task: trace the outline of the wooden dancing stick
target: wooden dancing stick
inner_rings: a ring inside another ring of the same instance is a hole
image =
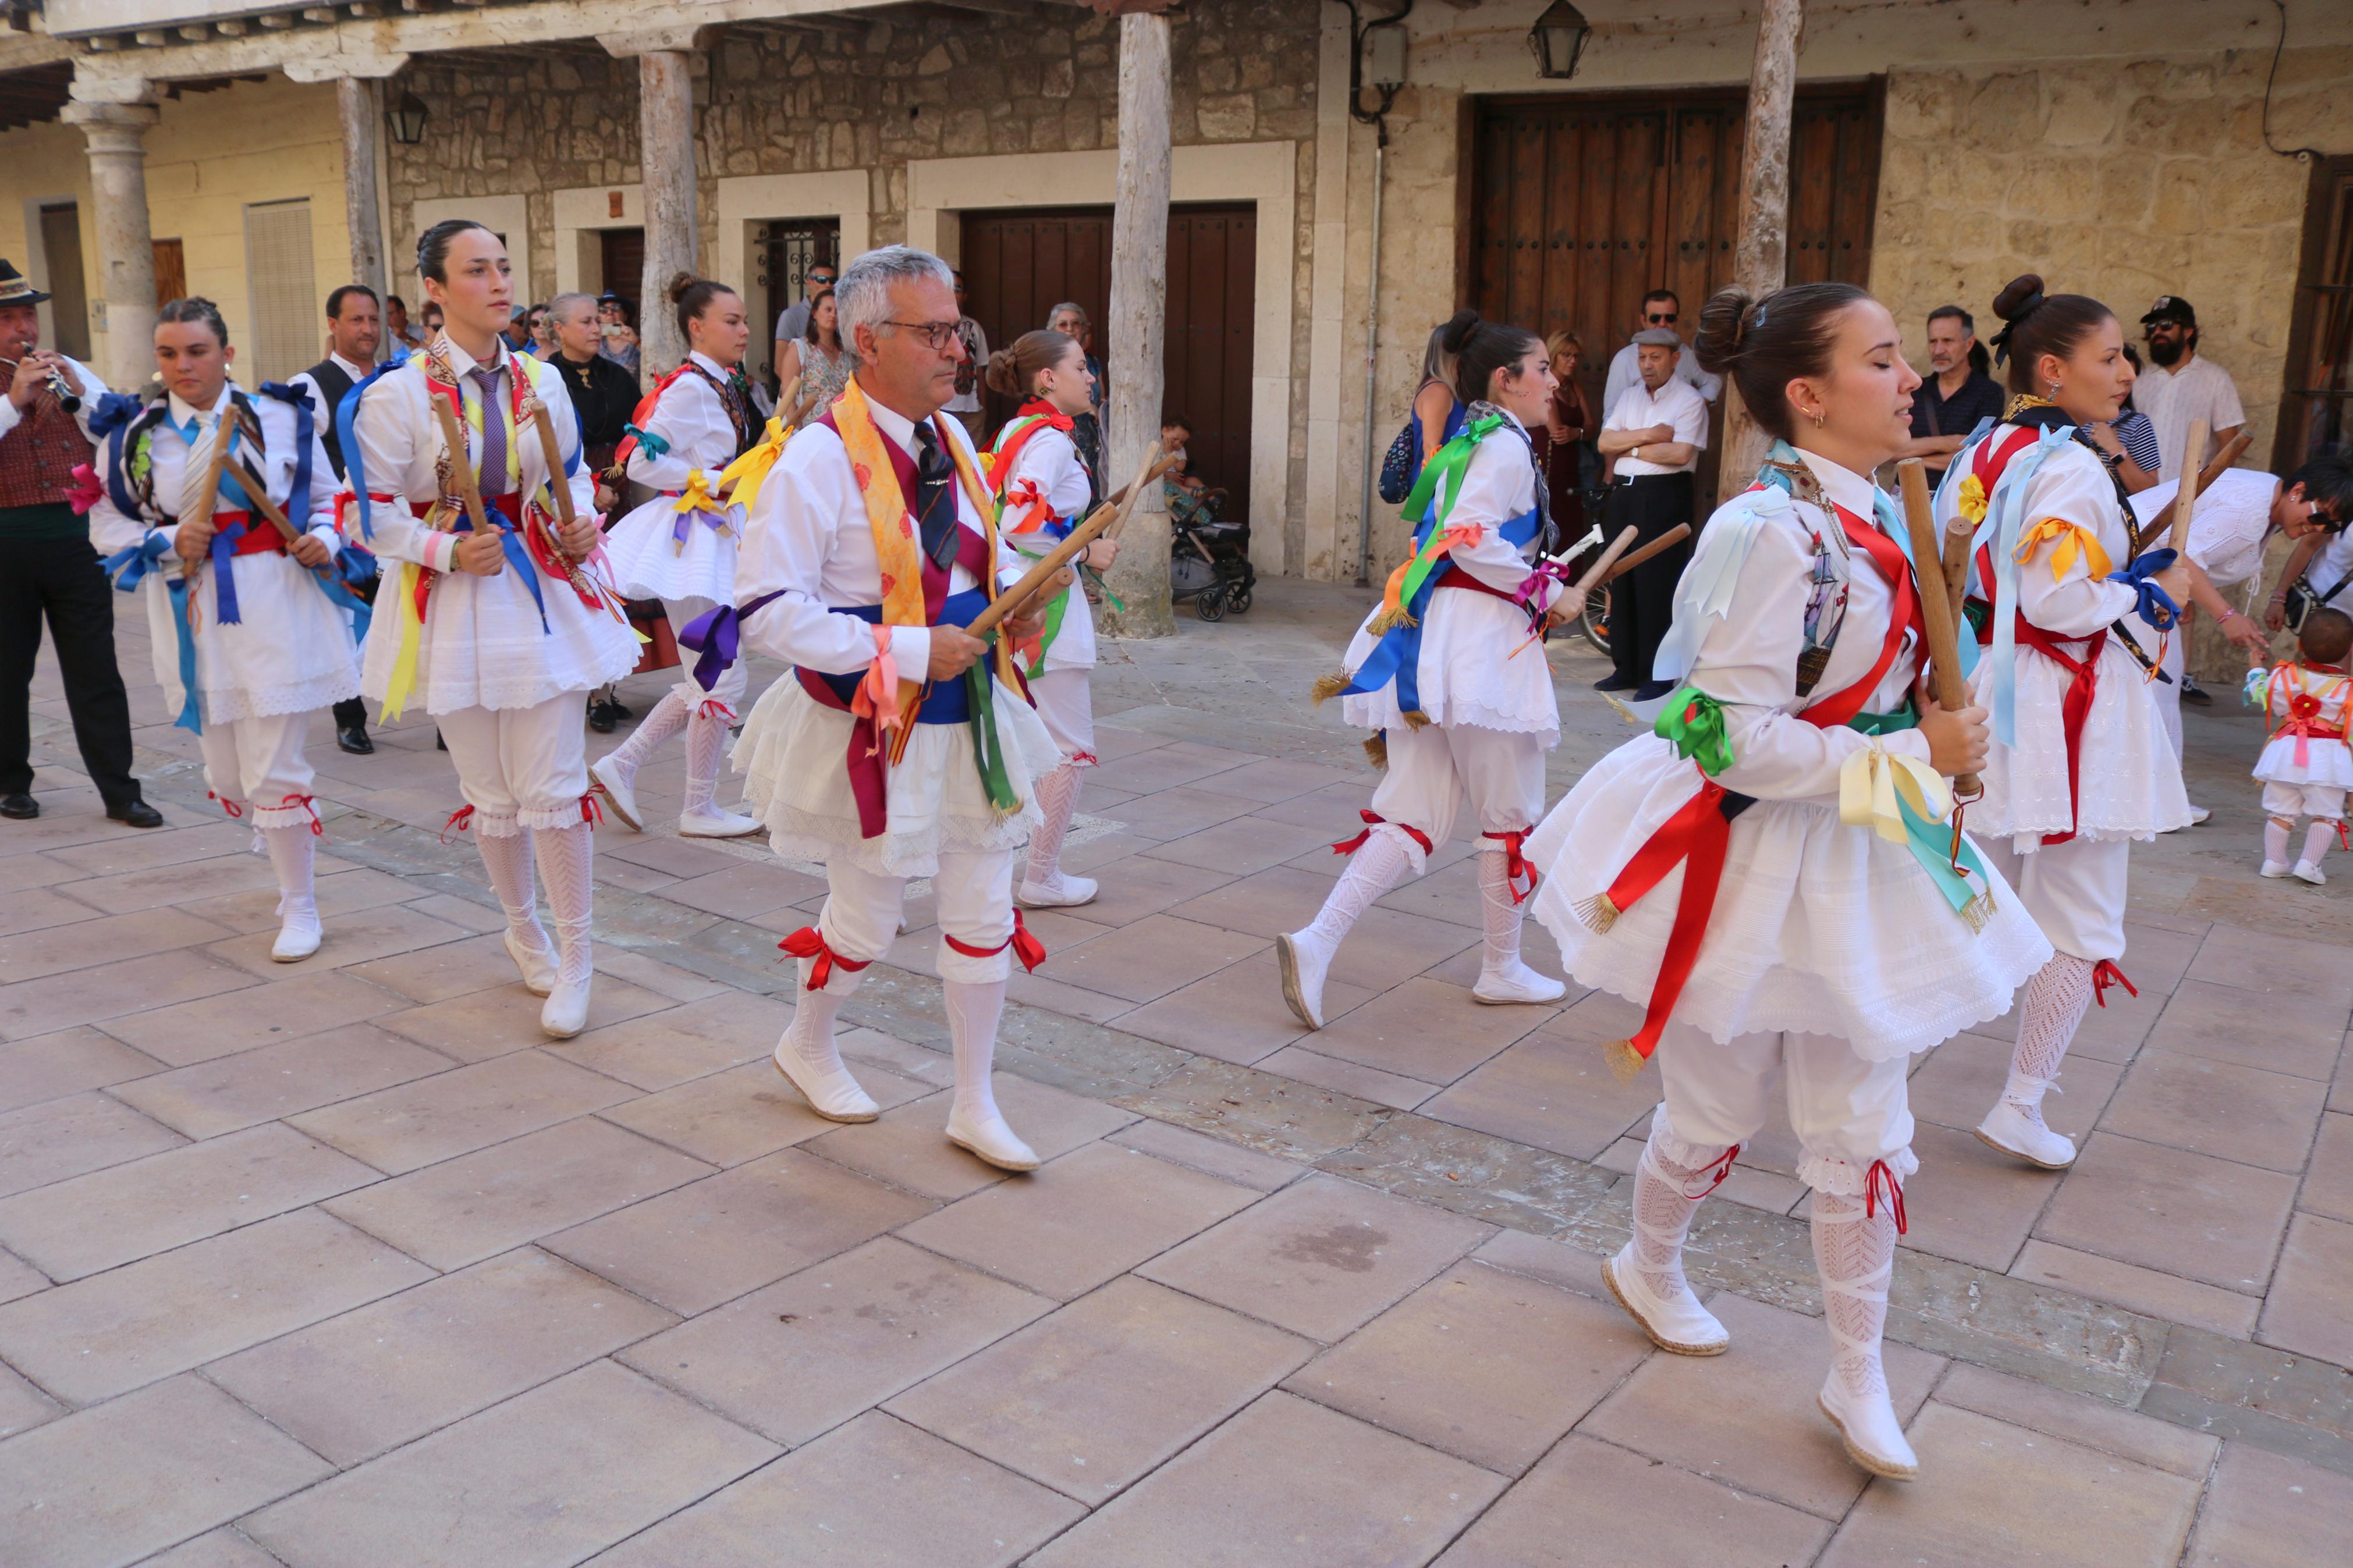
[[[1945,531],[1941,565],[1947,595],[1948,615],[1958,637],[1964,625],[1963,610],[1976,524],[1957,510]]]
[[[2222,473],[2228,470],[2251,444],[2251,437],[2242,427],[2200,471],[2198,477],[2198,489],[2201,495],[2211,489]]]
[[[1922,605],[1924,622],[1934,674],[1936,700],[1947,711],[1956,711],[1968,705],[1967,689],[1963,678],[1949,593],[1942,578],[1942,564],[1923,462],[1917,458],[1902,459],[1897,466]],[[1976,796],[1983,792],[1977,774],[1956,775],[1952,781],[1957,799]],[[1932,565],[1937,569],[1939,577],[1932,585],[1926,575]]]
[[[1123,514],[1107,502],[1034,564],[1015,584],[1004,591],[964,628],[972,637],[984,638],[1002,622],[1019,612],[1029,600],[1054,586],[1054,577]]]
[[[547,472],[547,484],[554,496],[559,519],[567,529],[575,521],[575,501],[566,481],[558,437],[545,405],[533,395],[528,400],[532,418],[537,432]]]
[[[428,396],[448,451],[451,471],[458,486],[459,498],[475,532],[486,532],[489,526],[471,458],[465,437],[446,398],[428,389]]]
[[[2209,422],[2199,418],[2189,425],[2179,470],[2180,477],[2171,508],[2168,545],[2179,555],[2185,551],[2196,500],[2201,487],[2202,473],[2199,464],[2209,437]]]
[[[1115,512],[1108,526],[1108,536],[1115,541],[1120,538],[1127,516],[1145,488],[1172,469],[1176,460],[1174,454],[1164,454],[1155,443],[1147,447],[1146,456],[1134,480],[1103,502],[1103,507],[1115,508]]]
[[[246,493],[252,509],[261,513],[277,531],[289,545],[298,542],[304,535],[293,523],[286,512],[268,496],[265,479],[241,458],[232,458],[229,466],[231,472]]]
[[[1617,548],[1615,542],[1594,569],[1598,572],[1607,571],[1593,585],[1606,585],[1689,537],[1691,531],[1690,524],[1679,523],[1654,540],[1618,560],[1613,567],[1609,563],[1609,556]],[[1580,591],[1586,591],[1588,582],[1592,584],[1593,574],[1588,573],[1588,579],[1579,584]]]

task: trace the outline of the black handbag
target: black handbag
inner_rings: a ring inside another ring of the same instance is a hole
[[[2284,609],[2284,626],[2290,633],[2300,634],[2306,620],[2313,611],[2326,606],[2349,585],[2353,585],[2353,573],[2348,573],[2326,593],[2316,593],[2311,586],[2307,573],[2289,587]]]
[[[1378,478],[1378,492],[1383,501],[1392,505],[1401,504],[1410,493],[1412,482],[1412,461],[1414,455],[1413,428],[1410,423],[1401,427],[1385,457]]]

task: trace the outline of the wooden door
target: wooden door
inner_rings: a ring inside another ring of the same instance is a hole
[[[1248,521],[1256,229],[1256,205],[1248,203],[1172,206],[1169,222],[1166,355],[1163,393],[1155,416],[1178,411],[1194,424],[1190,470],[1230,494],[1224,516]],[[1042,327],[1055,304],[1075,301],[1095,325],[1089,352],[1107,365],[1112,208],[1093,207],[967,213],[962,223],[962,266],[970,313],[980,322],[992,348],[1008,346],[1023,333]],[[986,427],[992,432],[1015,412],[1016,401],[990,394],[985,404]],[[1113,476],[1104,488],[1124,484],[1127,476]]]
[[[2353,155],[2316,160],[2309,189],[2284,389],[2274,440],[2274,469],[2284,474],[2316,455],[2340,447],[2353,434]]]
[[[1682,336],[1690,341],[1707,295],[1731,279],[1745,121],[1744,94],[1716,89],[1670,95],[1580,95],[1482,100],[1473,115],[1472,204],[1466,288],[1469,303],[1486,316],[1550,334],[1573,330],[1583,342],[1582,379],[1597,418],[1609,362],[1635,329],[1641,294],[1662,286],[1679,294]],[[1873,84],[1800,88],[1793,110],[1788,281],[1867,281],[1880,138],[1879,96]],[[1713,494],[1714,452],[1722,422],[1719,401],[1700,491]]]
[[[186,297],[187,292],[184,245],[180,238],[152,240],[151,247],[155,275],[158,308],[174,300]]]
[[[602,289],[617,294],[628,306],[629,321],[642,332],[643,318],[640,297],[643,285],[645,239],[642,227],[605,229],[599,232],[601,259]]]

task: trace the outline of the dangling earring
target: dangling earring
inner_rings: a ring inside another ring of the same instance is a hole
[[[1818,430],[1823,427],[1827,415],[1824,410],[1819,407],[1811,415],[1813,423]]]
[[[2049,396],[2052,401],[2056,402],[2061,389],[2061,384],[2055,380],[2049,383]]]

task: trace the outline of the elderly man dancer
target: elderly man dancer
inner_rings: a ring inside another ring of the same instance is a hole
[[[1032,967],[1043,955],[1013,907],[1014,855],[1040,821],[1033,784],[1061,763],[1060,750],[1025,697],[1008,650],[1039,632],[1036,616],[1011,619],[995,647],[962,630],[1027,564],[997,539],[993,509],[963,423],[945,415],[965,357],[951,273],[934,255],[894,246],[860,256],[837,283],[842,334],[860,357],[857,373],[828,414],[796,436],[751,503],[737,563],[736,602],[699,619],[681,638],[717,671],[741,643],[796,667],[753,708],[733,756],[747,778],[746,806],[762,819],[780,857],[826,864],[829,893],[817,921],[779,944],[801,960],[795,1015],[774,1061],[819,1114],[844,1122],[873,1120],[879,1109],[846,1068],[831,1037],[839,1006],[898,934],[906,879],[930,878],[938,917],[937,966],[954,1045],[955,1089],[945,1132],[949,1142],[1005,1170],[1034,1170],[1039,1157],[1008,1127],[994,1100],[989,1073],[1012,956]]]

